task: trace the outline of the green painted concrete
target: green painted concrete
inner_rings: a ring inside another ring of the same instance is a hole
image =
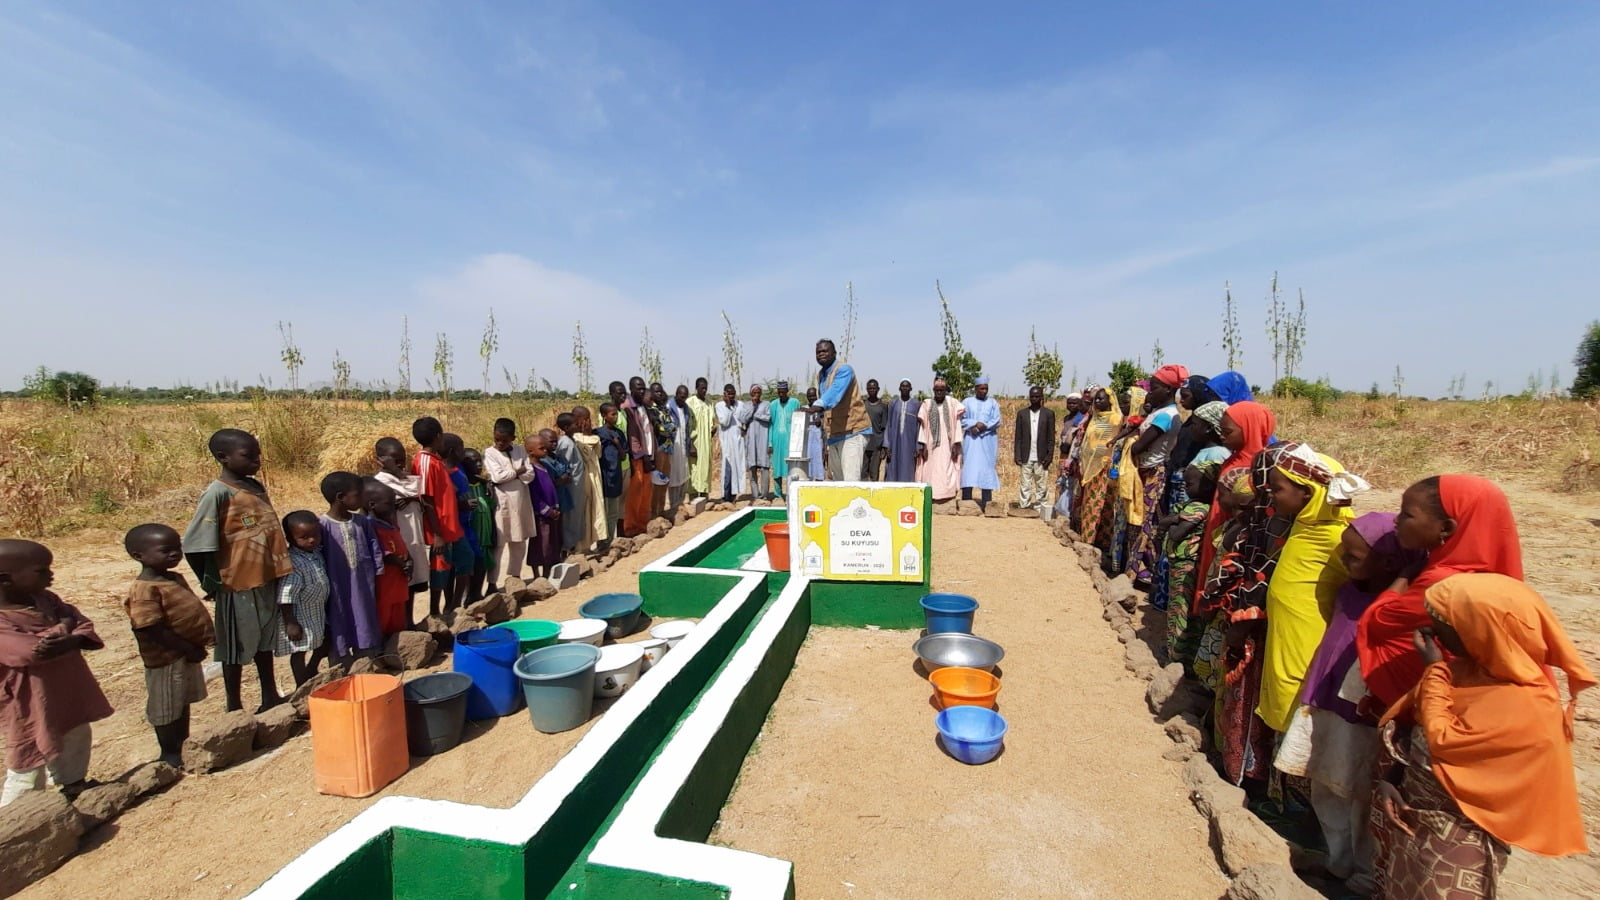
[[[620,897],[726,898],[727,888],[587,864],[587,857],[657,755],[789,580],[789,573],[770,573],[688,666],[666,684],[658,697],[599,759],[543,827],[524,847],[470,840],[397,827],[362,846],[304,895],[318,900],[357,897],[431,898]],[[663,815],[659,835],[700,842],[711,830],[741,770],[743,761],[788,676],[810,624],[915,628],[923,622],[919,601],[932,577],[931,553],[922,585],[813,581],[735,705],[725,724]],[[784,509],[758,508],[742,512],[717,527],[722,533],[667,563],[703,571],[640,573],[646,611],[654,617],[703,617],[741,581],[718,565],[740,566],[763,542],[759,525],[787,520]],[[931,548],[931,503],[925,503],[924,544]],[[793,896],[792,874],[787,895]]]
[[[404,828],[393,829],[391,854],[393,889],[389,895],[398,900],[448,900],[474,898],[520,898],[525,896],[526,873],[523,847],[484,842]]]
[[[302,896],[308,900],[346,900],[350,898],[381,897],[394,897],[390,849],[392,834],[385,833],[364,844]]]

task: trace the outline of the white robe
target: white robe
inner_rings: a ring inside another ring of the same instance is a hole
[[[747,493],[745,454],[741,420],[736,409],[719,400],[715,408],[722,459],[716,487],[729,483],[730,477],[735,496]]]

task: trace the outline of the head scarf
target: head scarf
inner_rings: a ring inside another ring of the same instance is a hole
[[[1306,443],[1284,444],[1275,466],[1296,484],[1313,489],[1316,501],[1338,509],[1350,507],[1354,495],[1370,489],[1370,485],[1358,476],[1346,471],[1335,461],[1318,453]],[[1301,517],[1305,515],[1306,510],[1302,510]]]
[[[1189,378],[1189,370],[1182,365],[1168,364],[1160,367],[1152,374],[1151,378],[1176,390],[1184,385],[1185,381]]]
[[[1254,489],[1250,479],[1250,471],[1247,467],[1230,470],[1217,476],[1219,489],[1233,493],[1239,498],[1249,500],[1254,499]],[[1220,471],[1220,463],[1216,467]]]
[[[1439,493],[1446,515],[1456,521],[1456,529],[1440,548],[1430,552],[1428,564],[1401,595],[1387,590],[1363,613],[1358,628],[1356,645],[1369,692],[1386,705],[1392,704],[1416,684],[1424,665],[1413,644],[1413,631],[1431,622],[1422,606],[1426,590],[1449,576],[1472,572],[1494,572],[1520,580],[1523,576],[1520,542],[1511,510],[1503,492],[1489,480],[1473,475],[1441,475]]]
[[[1220,401],[1209,401],[1196,407],[1194,411],[1194,416],[1199,418],[1208,425],[1214,433],[1220,434],[1220,423],[1223,415],[1228,409],[1227,404]]]
[[[1222,400],[1230,404],[1254,400],[1247,378],[1235,371],[1228,371],[1209,379],[1208,387]]]
[[[1070,401],[1071,400],[1083,400],[1083,395],[1078,392],[1072,392],[1067,395],[1066,399]]]
[[[1355,642],[1357,622],[1361,614],[1378,596],[1379,591],[1367,589],[1353,581],[1347,581],[1338,590],[1328,625],[1307,673],[1303,693],[1304,702],[1313,707],[1335,713],[1351,723],[1363,722],[1354,702],[1339,695],[1345,678],[1357,661]],[[1380,561],[1390,570],[1397,571],[1409,564],[1426,558],[1422,553],[1402,549],[1395,535],[1395,513],[1373,512],[1356,517],[1349,526],[1369,547],[1370,557]]]
[[[1221,398],[1210,385],[1210,379],[1200,375],[1190,375],[1183,386],[1189,390],[1193,408],[1197,411],[1200,406],[1212,402],[1220,402]]]
[[[1409,713],[1426,735],[1433,772],[1467,817],[1500,840],[1549,857],[1587,852],[1571,753],[1573,704],[1564,709],[1550,667],[1564,670],[1572,698],[1597,681],[1541,596],[1520,581],[1504,575],[1486,573],[1453,575],[1428,589],[1424,603],[1440,619],[1454,628],[1469,656],[1427,668],[1420,683],[1385,715],[1385,720]]]

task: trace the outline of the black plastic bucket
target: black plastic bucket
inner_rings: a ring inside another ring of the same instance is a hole
[[[404,697],[408,747],[412,756],[430,756],[450,750],[460,742],[466,715],[467,693],[473,682],[469,675],[455,672],[440,672],[419,677],[404,684]]]

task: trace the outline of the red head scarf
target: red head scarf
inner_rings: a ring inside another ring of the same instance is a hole
[[[1426,592],[1426,604],[1436,616],[1456,630],[1469,656],[1426,668],[1421,681],[1385,718],[1407,716],[1425,731],[1434,773],[1468,817],[1499,839],[1547,857],[1587,852],[1572,759],[1572,703],[1564,709],[1550,667],[1563,669],[1575,704],[1576,695],[1597,681],[1541,596],[1519,581],[1499,574],[1461,574],[1442,580]]]
[[[1430,553],[1428,564],[1402,595],[1386,589],[1363,614],[1358,624],[1356,644],[1367,689],[1385,705],[1391,705],[1414,686],[1420,678],[1424,664],[1413,644],[1413,631],[1431,623],[1422,603],[1428,588],[1455,574],[1493,572],[1521,580],[1523,573],[1519,539],[1511,509],[1503,492],[1491,481],[1475,475],[1441,475],[1439,497],[1447,516],[1456,521],[1456,529],[1442,546]]]
[[[1180,388],[1189,377],[1189,370],[1181,365],[1169,364],[1160,367],[1152,374],[1151,378],[1175,389]]]
[[[1242,401],[1228,406],[1225,414],[1245,435],[1244,445],[1226,459],[1219,470],[1218,477],[1232,469],[1249,466],[1257,454],[1266,448],[1276,430],[1275,416],[1266,406],[1252,401]],[[1197,580],[1197,595],[1204,587],[1216,551],[1211,537],[1224,523],[1226,515],[1222,510],[1220,496],[1214,502],[1208,517],[1201,546],[1201,557]]]

